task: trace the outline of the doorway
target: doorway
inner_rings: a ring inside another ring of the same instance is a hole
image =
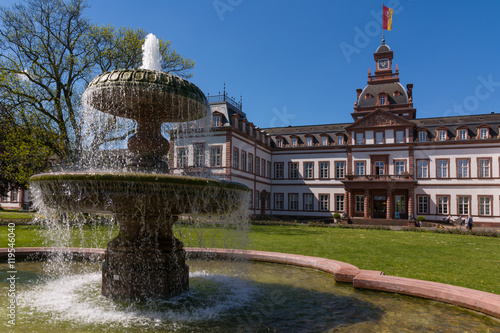
[[[387,198],[386,196],[374,196],[373,199],[373,218],[386,218]]]

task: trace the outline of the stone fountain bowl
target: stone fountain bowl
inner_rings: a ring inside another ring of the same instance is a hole
[[[106,172],[41,173],[30,178],[30,183],[33,191],[40,195],[42,200],[48,207],[67,212],[75,212],[107,214],[111,213],[154,216],[171,216],[196,213],[203,214],[222,214],[236,211],[241,207],[242,203],[248,201],[248,187],[238,183],[191,177],[155,174]]]
[[[199,119],[207,115],[209,108],[208,102],[202,91],[195,85],[186,80],[172,74],[155,70],[137,69],[121,69],[103,73],[91,81],[85,93],[86,103],[95,109],[117,116],[135,120],[146,119],[161,123],[168,122],[184,122]]]

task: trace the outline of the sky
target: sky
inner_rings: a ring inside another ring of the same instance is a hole
[[[382,2],[370,0],[347,1],[327,0],[143,0],[87,0],[90,6],[85,13],[96,24],[140,28],[172,42],[172,47],[182,55],[196,61],[191,81],[201,88],[206,94],[215,95],[222,91],[225,83],[227,94],[239,101],[241,95],[247,119],[259,127],[294,126],[351,122],[357,88],[365,88],[367,80],[368,68],[375,69],[373,54],[382,40],[381,18]],[[393,64],[398,64],[401,84],[413,83],[413,101],[419,118],[500,112],[500,68],[498,64],[500,53],[500,1],[471,1],[385,0],[385,5],[394,10],[392,31],[385,31],[386,42],[394,52]],[[0,0],[7,5],[12,0]]]

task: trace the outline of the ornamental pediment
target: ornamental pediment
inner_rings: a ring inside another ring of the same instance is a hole
[[[403,118],[395,115],[389,112],[378,109],[374,111],[346,127],[346,130],[359,129],[373,128],[388,127],[413,127],[416,125],[414,123]]]

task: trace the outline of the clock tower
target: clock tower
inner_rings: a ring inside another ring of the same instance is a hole
[[[393,52],[383,39],[381,44],[374,53],[375,67],[374,76],[369,68],[367,86],[363,89],[357,89],[357,99],[352,116],[355,122],[356,121],[376,110],[383,110],[406,119],[416,119],[416,111],[413,107],[413,101],[412,94],[413,84],[407,84],[406,89],[401,85],[399,78],[399,70],[397,65],[393,69]]]

